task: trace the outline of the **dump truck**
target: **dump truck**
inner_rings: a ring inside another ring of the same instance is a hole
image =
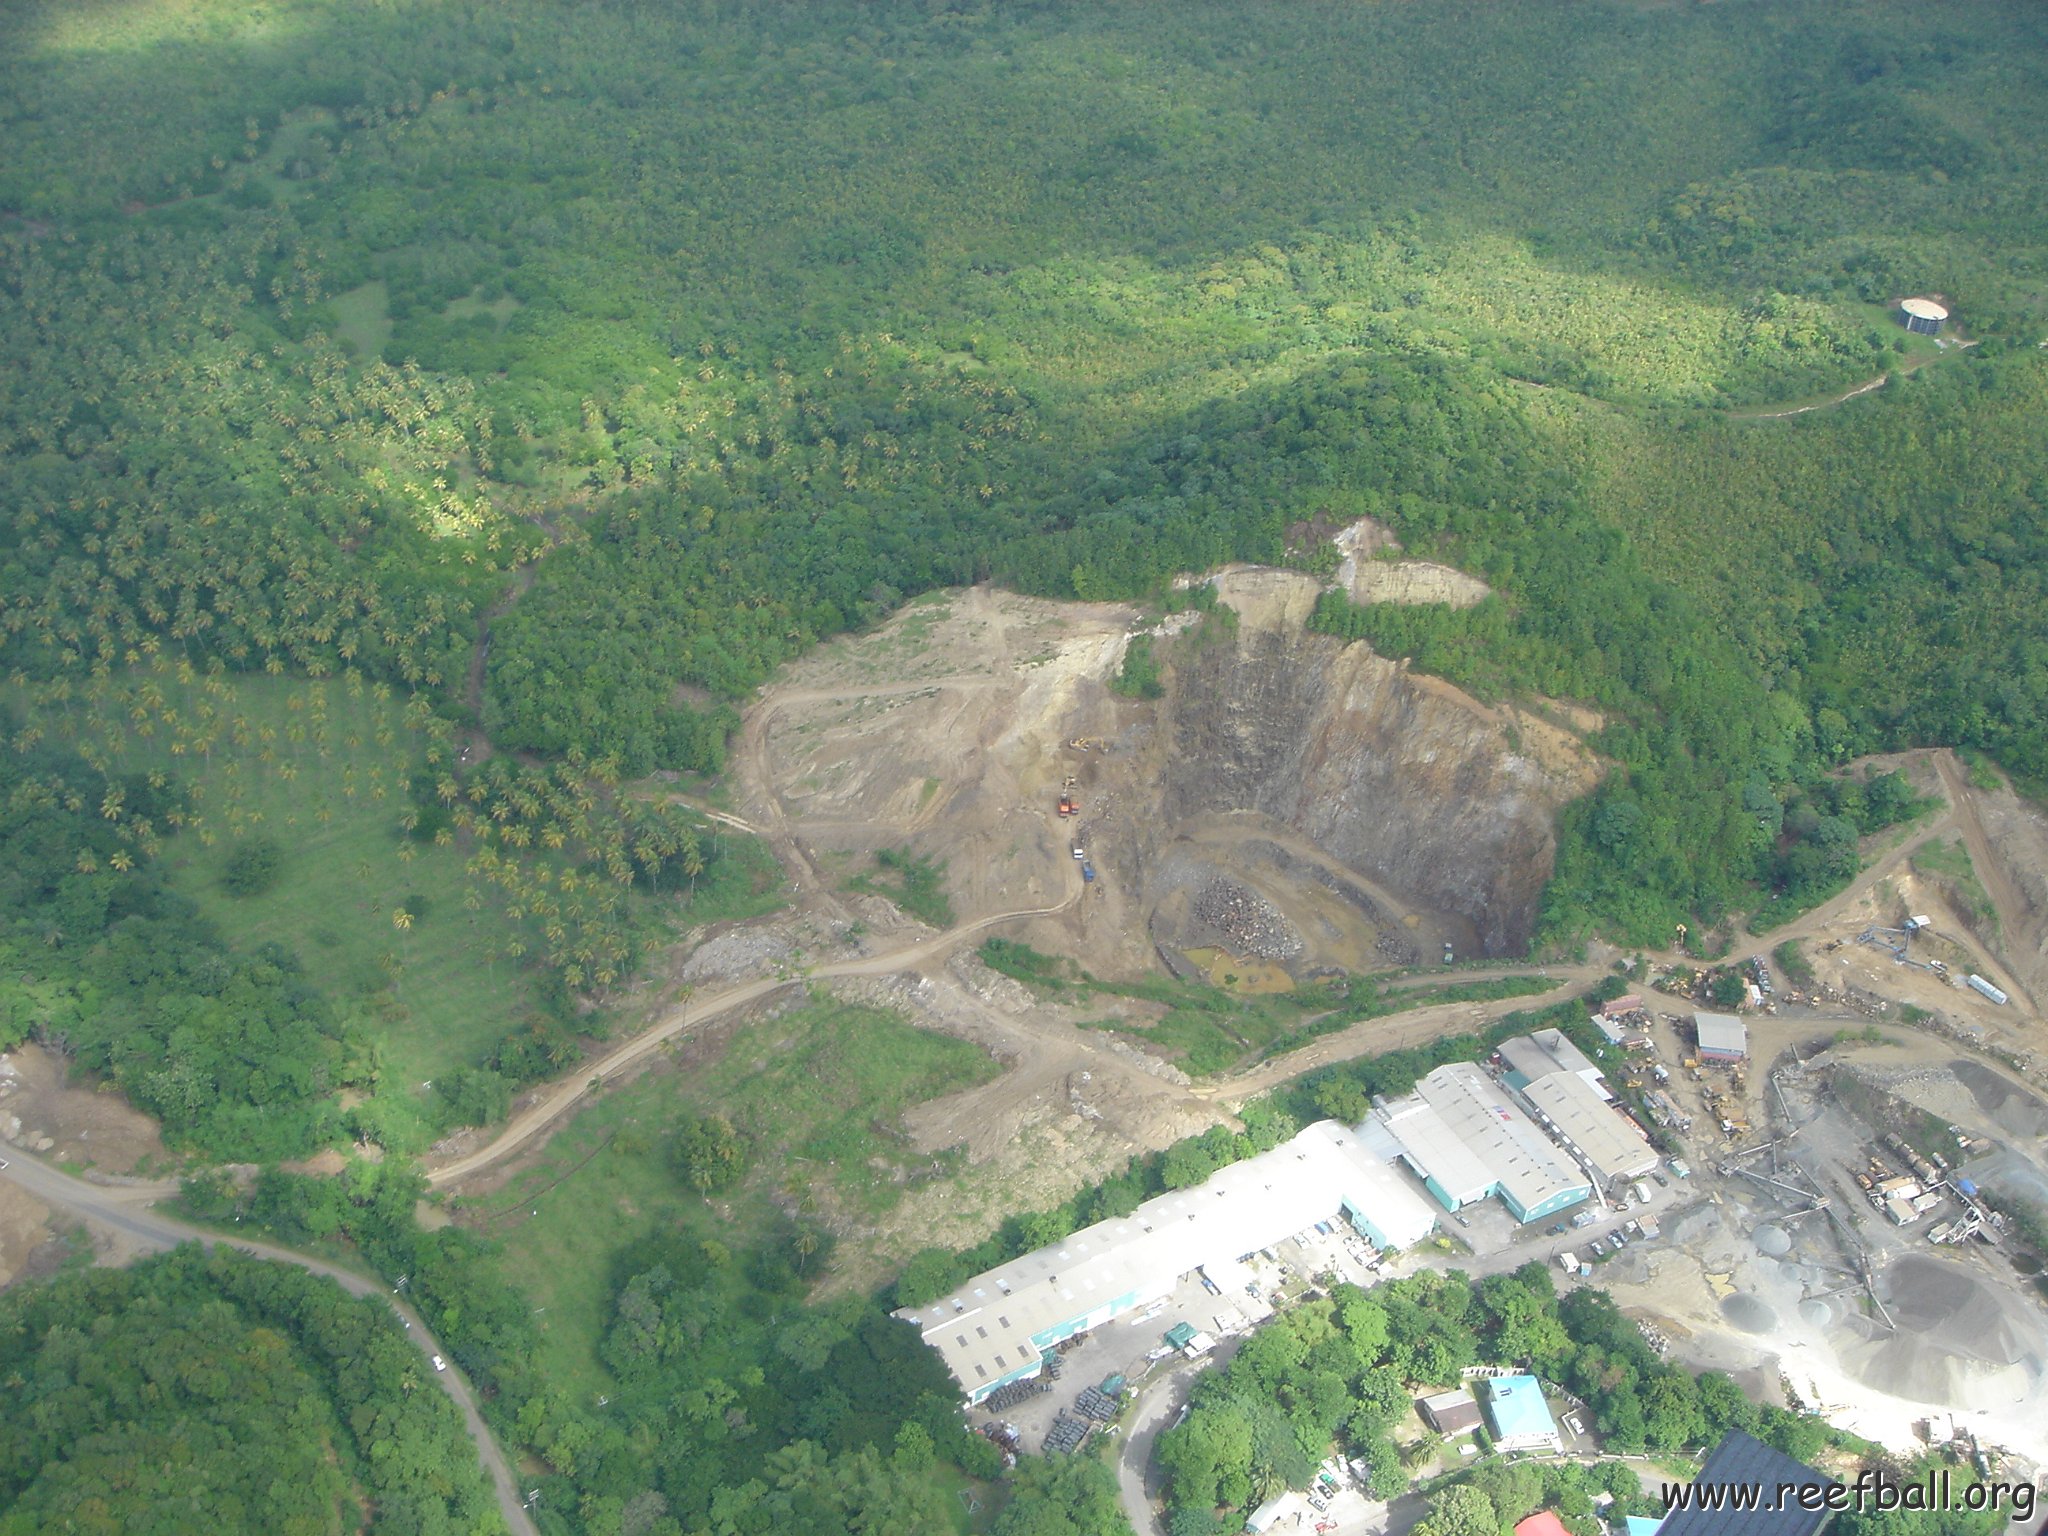
[[[1063,793],[1058,800],[1058,815],[1063,818],[1071,817],[1076,813],[1077,807],[1071,796]]]

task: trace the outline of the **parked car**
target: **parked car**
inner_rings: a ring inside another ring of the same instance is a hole
[[[442,1357],[437,1354],[432,1356],[432,1363],[434,1368],[438,1373],[446,1370],[446,1364]]]

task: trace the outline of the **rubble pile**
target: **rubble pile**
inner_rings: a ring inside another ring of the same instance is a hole
[[[1273,904],[1255,891],[1228,879],[1213,879],[1194,896],[1192,914],[1224,936],[1231,953],[1246,957],[1283,962],[1298,957],[1304,949],[1303,941]]]

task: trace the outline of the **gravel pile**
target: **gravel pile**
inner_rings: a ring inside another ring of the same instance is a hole
[[[1283,962],[1300,956],[1304,943],[1273,904],[1254,891],[1234,881],[1219,878],[1202,887],[1192,902],[1192,915],[1225,936],[1232,953],[1242,956]]]

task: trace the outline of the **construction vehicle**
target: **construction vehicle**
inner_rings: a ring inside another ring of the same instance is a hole
[[[1062,818],[1067,818],[1076,814],[1077,806],[1070,795],[1063,793],[1060,797],[1058,803],[1058,815]]]
[[[1091,750],[1106,752],[1108,748],[1105,740],[1096,738],[1075,738],[1069,742],[1070,748],[1085,752]]]

